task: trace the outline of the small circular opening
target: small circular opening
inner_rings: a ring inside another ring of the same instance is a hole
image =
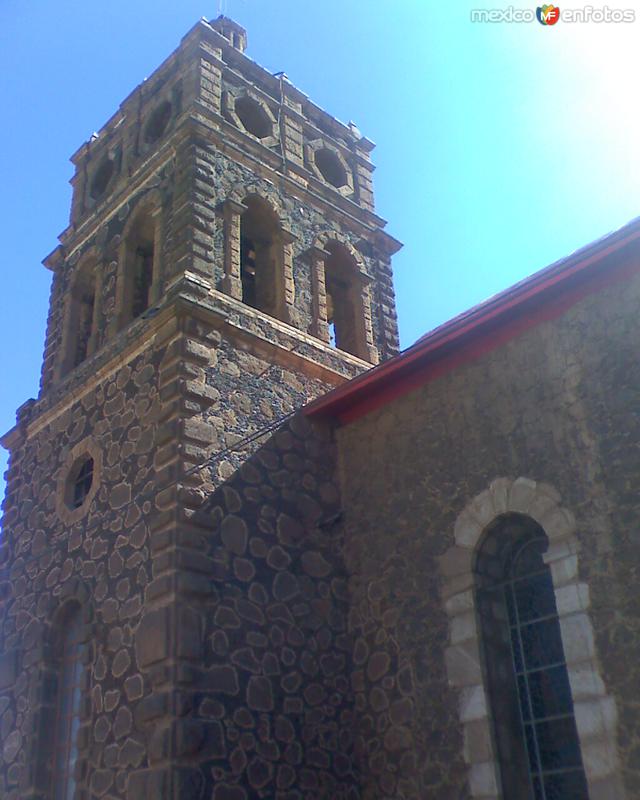
[[[317,151],[315,155],[315,164],[326,181],[337,188],[344,186],[347,182],[347,175],[340,159],[333,151],[324,148]]]
[[[85,503],[93,485],[94,477],[94,459],[86,453],[75,461],[69,473],[66,484],[65,501],[68,507],[72,510],[78,509]]]
[[[172,104],[168,101],[164,101],[154,110],[149,119],[145,128],[144,138],[147,143],[151,143],[159,140],[166,130],[172,114]]]
[[[91,185],[90,191],[92,198],[96,199],[102,195],[106,190],[114,172],[114,163],[110,158],[106,157],[101,163],[95,173]]]
[[[252,98],[244,96],[236,99],[235,104],[235,111],[243,126],[248,132],[261,139],[271,135],[273,131],[273,125],[268,115],[262,106]]]

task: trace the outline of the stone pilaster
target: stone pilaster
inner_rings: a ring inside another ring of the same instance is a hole
[[[375,312],[377,317],[379,330],[378,345],[381,357],[384,359],[395,356],[399,351],[399,341],[391,256],[400,249],[401,245],[382,231],[374,237],[376,249],[375,302]]]
[[[222,74],[218,61],[221,55],[220,50],[216,48],[213,52],[203,51],[200,58],[199,67],[199,86],[198,99],[206,108],[215,113],[220,113],[221,104],[222,84],[221,78]]]
[[[323,341],[328,343],[330,339],[327,317],[327,303],[325,273],[325,260],[330,254],[326,251],[317,247],[312,247],[310,251],[312,287],[312,334]]]
[[[284,320],[288,322],[292,321],[292,315],[295,299],[295,289],[293,265],[293,245],[296,239],[295,235],[290,230],[283,230],[281,236],[283,251],[283,268],[282,272],[284,305]]]
[[[51,286],[49,308],[40,385],[40,395],[44,394],[57,378],[56,369],[60,354],[60,350],[62,341],[64,301],[64,282],[60,265],[58,264],[55,269]]]
[[[292,163],[299,169],[304,167],[304,118],[302,114],[302,103],[305,96],[283,78],[280,83],[281,93],[280,128],[280,133],[284,154],[287,162]]]
[[[136,634],[135,647],[138,666],[153,690],[140,705],[138,724],[147,731],[149,767],[133,773],[129,781],[128,800],[158,796],[174,799],[198,796],[204,781],[200,770],[189,762],[190,749],[207,737],[206,723],[183,718],[192,706],[194,689],[203,661],[203,621],[200,608],[214,590],[208,576],[214,567],[210,559],[204,556],[205,538],[202,531],[190,522],[193,514],[206,496],[197,466],[205,462],[218,435],[213,427],[202,420],[202,413],[218,400],[219,393],[205,382],[205,368],[214,362],[218,335],[207,331],[194,319],[182,318],[177,336],[167,349],[159,370],[159,387],[161,407],[155,456],[156,477],[155,512],[150,524],[152,579],[145,592],[145,614]]]
[[[379,359],[379,354],[374,342],[371,305],[371,297],[370,284],[368,279],[363,279],[361,287],[361,296],[362,314],[365,342],[366,356],[368,361],[372,363],[378,363]]]
[[[228,198],[222,205],[222,209],[224,224],[224,275],[222,283],[222,290],[235,299],[242,299],[241,270],[240,258],[241,254],[241,237],[240,230],[241,216],[246,207],[240,203]]]

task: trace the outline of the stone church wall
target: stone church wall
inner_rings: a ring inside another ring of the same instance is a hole
[[[353,731],[353,694],[349,679],[352,643],[347,631],[348,596],[346,575],[341,559],[340,506],[334,471],[334,449],[327,432],[312,428],[297,415],[270,439],[207,502],[191,521],[207,530],[207,545],[201,555],[212,587],[207,599],[191,606],[202,632],[188,718],[194,747],[182,757],[185,764],[197,764],[205,796],[220,800],[247,800],[256,796],[293,800],[304,797],[357,798],[359,780]]]
[[[277,420],[325,389],[326,383],[230,345],[217,329],[167,312],[151,324],[154,332],[146,344],[116,360],[105,350],[62,384],[60,391],[22,409],[9,471],[0,578],[2,654],[0,658],[0,793],[10,799],[36,797],[48,784],[46,741],[54,721],[56,694],[52,648],[57,609],[73,597],[83,605],[86,636],[85,700],[79,737],[80,785],[100,796],[137,799],[156,789],[180,797],[180,786],[169,789],[167,765],[186,759],[182,741],[164,742],[164,732],[173,730],[176,711],[167,706],[177,679],[163,673],[191,642],[193,609],[205,620],[196,644],[208,677],[195,708],[214,738],[223,723],[233,729],[218,750],[192,751],[187,760],[202,780],[246,788],[313,786],[321,793],[329,785],[345,791],[355,781],[348,734],[350,688],[344,672],[350,649],[345,636],[345,580],[331,528],[338,504],[329,444],[298,421],[259,451],[239,474],[235,471],[266,439],[237,450],[228,450],[240,439]],[[95,494],[81,516],[63,503],[65,480],[76,457],[87,451],[93,457]],[[186,541],[195,548],[195,574],[206,573],[206,607],[199,608],[190,565],[179,560]],[[250,685],[275,697],[273,709],[246,706]],[[231,475],[230,481],[212,497],[205,523],[192,524],[205,499]],[[187,604],[176,601],[174,580],[186,587]],[[176,632],[157,624],[157,611],[176,624]],[[237,536],[248,530],[258,533],[241,548]],[[221,696],[230,710],[222,723],[219,716]],[[297,739],[304,726],[306,739],[303,749]],[[224,453],[199,470],[217,450]],[[98,376],[89,389],[90,371]],[[230,679],[237,691],[224,690]]]
[[[464,740],[461,719],[474,719],[474,707],[464,690],[452,685],[445,652],[475,631],[472,613],[456,619],[467,627],[450,629],[451,604],[467,597],[446,588],[460,579],[458,561],[470,557],[455,546],[454,529],[460,513],[497,479],[525,478],[537,482],[574,517],[578,554],[564,563],[576,570],[582,597],[580,613],[586,612],[595,636],[593,662],[604,685],[576,707],[579,729],[591,727],[589,746],[582,746],[591,797],[623,797],[622,789],[609,783],[616,762],[629,798],[640,795],[640,719],[637,702],[640,656],[638,521],[640,362],[638,358],[640,281],[636,275],[601,289],[576,303],[560,317],[535,328],[337,431],[345,520],[345,558],[352,600],[350,632],[356,640],[356,703],[369,730],[367,784],[372,797],[441,797],[494,796],[493,791],[478,784],[483,774],[469,772],[470,747],[487,749],[489,742]],[[414,685],[405,693],[409,702],[394,723],[393,704],[380,695],[381,678],[371,672],[375,652],[387,665],[385,680],[400,693],[400,682],[410,674]],[[403,775],[414,789],[402,795],[392,790],[393,777]],[[564,648],[590,647],[588,630],[582,625],[583,642],[568,636]],[[590,710],[605,701],[610,712],[607,723]],[[477,658],[454,669],[478,669]],[[613,718],[608,743],[602,741]]]
[[[145,690],[133,649],[134,632],[140,620],[146,587],[151,579],[151,562],[147,524],[154,505],[154,446],[159,398],[156,375],[165,350],[149,348],[90,390],[70,400],[66,409],[38,423],[39,429],[13,451],[6,499],[2,548],[2,655],[0,659],[0,710],[1,714],[0,795],[8,800],[29,797],[33,791],[46,789],[46,741],[51,737],[55,710],[55,690],[50,676],[52,625],[58,607],[73,596],[83,605],[88,644],[85,678],[86,695],[79,737],[83,776],[93,788],[101,787],[115,796],[123,796],[125,774],[145,760],[145,749],[132,721]],[[94,456],[94,483],[99,488],[86,514],[79,518],[63,502],[65,478],[75,456],[86,450]]]

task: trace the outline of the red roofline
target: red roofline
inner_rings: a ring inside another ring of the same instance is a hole
[[[428,333],[401,354],[342,385],[306,406],[303,413],[313,418],[334,418],[343,423],[350,422],[464,363],[474,359],[534,326],[558,316],[585,296],[640,269],[640,258],[637,264],[620,260],[606,263],[607,259],[640,237],[640,217],[616,231],[540,271]]]

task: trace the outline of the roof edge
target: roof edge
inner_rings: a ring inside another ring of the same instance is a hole
[[[554,310],[558,313],[568,305],[547,306],[547,311],[535,319],[533,312],[540,307],[551,291],[562,289],[558,299],[576,288],[576,284],[600,268],[605,259],[640,238],[640,216],[617,230],[606,235],[457,316],[426,334],[404,351],[307,405],[302,412],[313,418],[333,418],[343,422],[350,421],[384,404],[394,397],[407,392],[428,380],[430,375],[421,380],[415,378],[416,372],[436,359],[450,358],[470,339],[489,329],[495,332],[513,322],[518,313],[525,313],[530,324],[517,326],[514,334],[554,316]]]

